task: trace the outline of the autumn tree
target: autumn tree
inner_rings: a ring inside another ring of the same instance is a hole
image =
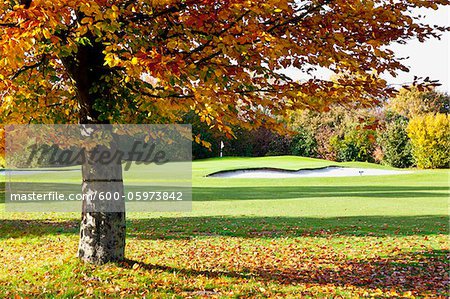
[[[450,97],[449,95],[438,91],[434,89],[423,91],[414,86],[404,88],[400,89],[396,96],[389,100],[386,108],[391,111],[410,119],[416,116],[420,116],[429,113],[450,113]]]
[[[417,165],[420,168],[450,168],[450,117],[448,114],[440,113],[437,114],[429,113],[424,115],[414,117],[408,124],[407,131],[412,143],[412,152]]]
[[[239,123],[241,127],[275,126],[288,110],[300,108],[323,109],[336,102],[370,105],[374,96],[388,96],[392,91],[383,80],[373,74],[394,73],[407,69],[386,45],[415,37],[422,41],[430,37],[437,37],[444,28],[427,25],[411,15],[411,10],[417,7],[437,9],[439,5],[449,5],[449,0],[307,0],[303,1],[283,0],[248,1],[238,0],[141,0],[137,1],[85,0],[10,0],[0,2],[0,118],[3,123],[168,123],[176,121],[187,111],[193,110],[202,121],[231,137],[230,125]],[[82,214],[81,236],[79,257],[95,264],[124,258],[125,218],[123,213],[87,213]],[[308,73],[316,67],[325,67],[337,73],[353,74],[336,82],[314,79],[297,82],[283,74],[282,70],[290,65]],[[83,167],[83,178],[90,174]],[[101,237],[110,234],[103,242]]]

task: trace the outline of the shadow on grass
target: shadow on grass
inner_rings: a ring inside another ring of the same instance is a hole
[[[433,295],[444,296],[448,295],[449,267],[448,261],[450,257],[448,250],[429,250],[405,254],[399,254],[385,258],[379,257],[368,259],[354,259],[337,261],[333,260],[322,261],[318,260],[311,261],[306,258],[303,265],[293,268],[270,268],[256,264],[252,268],[241,271],[220,270],[216,271],[175,268],[163,265],[148,264],[131,260],[123,262],[121,266],[128,269],[137,264],[144,269],[150,271],[155,269],[183,275],[187,277],[198,276],[205,276],[209,278],[222,277],[228,277],[248,279],[252,278],[259,281],[274,282],[285,284],[312,284],[340,286],[345,287],[354,286],[372,290],[380,289],[384,292],[395,291],[400,293],[409,291],[416,295]]]
[[[79,220],[68,220],[58,221],[45,219],[39,220],[18,220],[0,219],[0,239],[14,238],[31,237],[35,237],[47,235],[70,235],[79,233]]]
[[[449,230],[448,216],[365,216],[325,218],[295,217],[249,217],[172,217],[162,218],[132,219],[127,221],[127,229],[128,237],[153,240],[162,239],[187,239],[195,237],[231,237],[254,238],[273,238],[310,236],[325,237],[333,235],[354,236],[395,236],[447,234]],[[0,219],[0,239],[33,236],[71,234],[79,234],[79,220],[74,219],[68,220],[10,220]]]
[[[139,239],[186,239],[194,237],[223,236],[250,238],[267,238],[313,236],[345,235],[350,236],[382,236],[448,234],[449,229],[448,216],[443,216],[434,215],[432,216],[363,216],[323,218],[301,217],[183,217],[142,219],[130,220],[128,224],[128,234]]]

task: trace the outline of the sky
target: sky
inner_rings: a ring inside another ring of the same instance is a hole
[[[407,44],[403,45],[397,44],[390,47],[398,57],[409,57],[409,59],[403,61],[403,64],[410,68],[410,73],[400,72],[396,78],[386,75],[381,76],[388,81],[388,83],[399,87],[405,84],[413,82],[414,76],[425,77],[429,77],[433,80],[438,80],[443,85],[438,87],[438,90],[450,93],[450,61],[449,57],[450,49],[450,32],[445,32],[440,40],[436,39],[430,39],[422,43],[416,40],[410,40]],[[415,11],[414,14],[419,14],[425,17],[423,22],[433,24],[450,26],[450,8],[441,6],[438,10],[424,9]],[[296,80],[302,80],[309,79],[308,75],[304,74],[295,68],[287,68],[284,73]],[[317,77],[323,79],[328,79],[332,73],[324,68],[316,72]]]

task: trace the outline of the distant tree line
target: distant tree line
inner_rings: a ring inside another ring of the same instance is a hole
[[[194,160],[219,156],[221,141],[224,145],[223,156],[247,156],[252,157],[278,155],[294,155],[338,161],[355,161],[374,162],[402,168],[416,166],[422,168],[447,168],[450,164],[450,96],[437,91],[420,91],[413,87],[407,89],[401,89],[396,97],[383,101],[376,107],[357,109],[339,106],[335,106],[327,112],[318,112],[310,110],[300,110],[293,113],[286,124],[292,133],[284,134],[261,127],[255,130],[249,130],[238,127],[234,128],[235,139],[224,138],[219,132],[212,131],[192,114],[187,115],[184,121],[192,123],[194,135],[198,135],[210,145],[210,149],[194,142],[193,149]]]

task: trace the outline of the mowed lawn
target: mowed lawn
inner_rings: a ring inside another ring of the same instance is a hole
[[[128,213],[126,263],[92,266],[78,262],[76,255],[80,213],[5,213],[2,203],[0,218],[0,298],[104,298],[249,298],[265,298],[284,297],[288,298],[431,297],[447,298],[449,283],[449,224],[448,220],[449,170],[425,170],[402,175],[319,178],[260,179],[206,178],[207,174],[221,170],[256,167],[273,167],[291,169],[322,167],[329,165],[385,168],[380,166],[364,163],[339,163],[296,157],[269,157],[265,158],[228,158],[197,161],[193,163],[193,207],[190,213]],[[133,184],[146,175],[146,168],[141,166],[136,172],[124,174],[126,183]],[[78,173],[69,173],[60,180],[73,183],[80,179]]]

